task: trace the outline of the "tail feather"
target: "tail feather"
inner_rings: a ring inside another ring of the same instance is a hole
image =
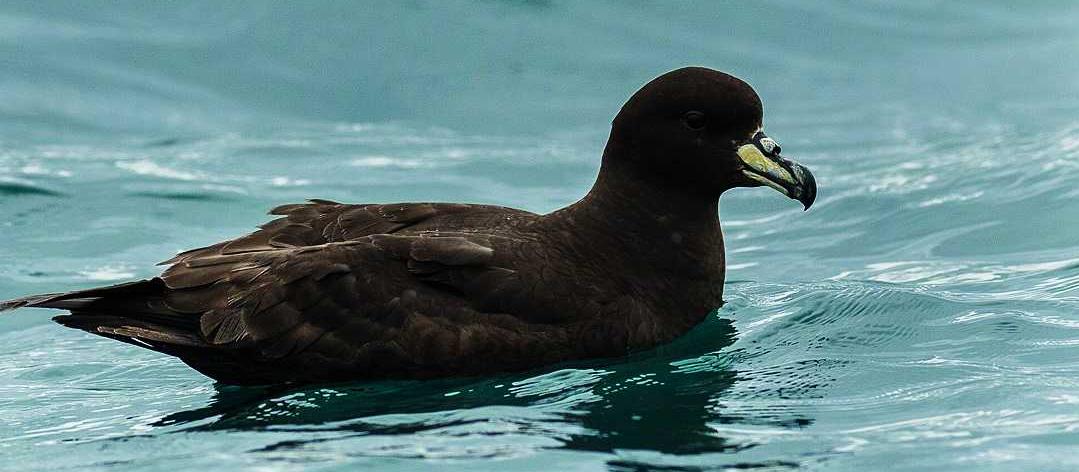
[[[209,346],[200,338],[198,316],[171,311],[160,301],[167,289],[160,279],[156,278],[110,286],[70,292],[35,295],[0,302],[0,311],[26,307],[52,308],[69,310],[72,314],[53,317],[54,321],[66,326],[174,355],[177,347],[193,348]]]
[[[243,346],[225,346],[210,344],[202,338],[198,313],[173,311],[163,300],[170,290],[160,278],[156,278],[80,291],[36,295],[0,302],[0,311],[26,307],[54,308],[68,310],[70,314],[57,316],[52,319],[62,325],[176,357],[206,376],[232,384],[262,385],[282,382],[280,371],[272,364],[251,362],[252,354]]]
[[[52,319],[61,325],[82,330],[131,343],[131,340],[137,340],[133,344],[159,351],[173,346],[200,347],[208,346],[196,334],[177,330],[169,327],[121,316],[81,313],[77,312],[73,314],[56,316]]]
[[[160,290],[164,288],[164,283],[158,278],[135,281],[121,284],[78,291],[43,294],[33,295],[5,301],[0,301],[0,312],[24,307],[56,308],[74,310],[108,296],[129,298],[133,296],[141,295]]]
[[[46,303],[50,300],[65,295],[65,293],[51,293],[49,294],[42,294],[29,296],[10,300],[0,301],[0,311],[5,311],[25,307],[30,307],[43,306],[42,303]]]

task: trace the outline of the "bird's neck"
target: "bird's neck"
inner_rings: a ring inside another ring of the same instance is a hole
[[[665,245],[671,244],[688,252],[701,254],[722,251],[722,238],[718,214],[718,197],[703,196],[672,186],[653,183],[615,165],[606,158],[596,182],[587,195],[577,202],[552,214],[573,220],[576,227],[595,234],[618,239],[622,246],[642,246],[652,250],[656,244]]]
[[[599,177],[587,195],[577,202],[542,218],[550,230],[543,233],[554,236],[568,254],[579,256],[582,271],[593,270],[620,291],[634,294],[635,299],[668,318],[667,326],[681,327],[674,330],[681,332],[700,321],[707,312],[722,305],[722,293],[725,276],[724,247],[718,212],[718,195],[710,198],[690,191],[656,183],[605,158]]]

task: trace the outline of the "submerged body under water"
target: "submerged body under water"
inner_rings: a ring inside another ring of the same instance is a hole
[[[676,342],[623,359],[584,362],[484,378],[339,384],[279,390],[220,387],[174,359],[51,324],[46,310],[22,310],[0,317],[0,445],[7,469],[169,470],[209,467],[412,470],[429,464],[473,470],[722,470],[726,468],[861,470],[1069,470],[1079,467],[1079,232],[1079,80],[1079,64],[1067,60],[1078,39],[1079,9],[1067,2],[1019,9],[1004,2],[964,6],[814,4],[631,6],[613,3],[420,3],[350,11],[338,7],[195,3],[182,6],[97,8],[11,2],[0,7],[0,44],[6,72],[0,79],[0,299],[154,276],[155,264],[176,252],[248,232],[272,206],[315,197],[349,202],[468,201],[550,212],[584,194],[594,177],[610,120],[629,93],[654,75],[688,63],[717,67],[747,79],[764,98],[768,131],[817,174],[821,194],[809,213],[765,189],[733,191],[720,200],[728,263],[725,306]]]

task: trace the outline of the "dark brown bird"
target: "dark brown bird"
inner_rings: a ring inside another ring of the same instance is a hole
[[[692,328],[723,302],[724,249],[718,213],[719,195],[732,188],[768,185],[809,207],[816,196],[815,181],[807,168],[779,156],[780,148],[762,133],[762,104],[750,85],[732,76],[710,69],[693,67],[674,70],[651,81],[631,97],[615,118],[596,183],[582,200],[547,215],[496,206],[442,203],[348,204],[319,200],[277,207],[270,214],[281,215],[252,234],[176,255],[160,277],[85,291],[32,296],[0,303],[0,310],[29,306],[70,310],[54,319],[61,324],[172,355],[211,378],[230,384],[302,383],[384,378],[426,378],[519,370],[567,360],[619,356],[670,341]]]

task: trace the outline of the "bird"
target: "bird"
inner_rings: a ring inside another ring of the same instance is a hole
[[[564,362],[621,357],[667,343],[692,329],[723,304],[724,245],[718,209],[720,196],[733,188],[768,186],[809,208],[816,198],[816,180],[807,167],[780,155],[781,147],[763,132],[763,104],[753,88],[738,77],[705,67],[684,67],[657,76],[632,95],[614,117],[595,183],[581,200],[547,214],[491,205],[448,203],[347,204],[317,199],[272,208],[273,219],[250,234],[177,254],[158,277],[103,287],[31,296],[0,302],[0,311],[31,306],[69,311],[52,319],[60,324],[169,355],[222,384],[247,385],[303,384],[391,379],[429,379],[525,371]]]

